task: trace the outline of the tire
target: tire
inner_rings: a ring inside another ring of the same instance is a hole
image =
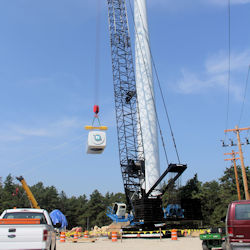
[[[205,250],[211,250],[211,248],[207,248],[209,247],[204,243],[202,243],[202,249]]]
[[[227,250],[226,246],[226,242],[223,242],[222,245],[222,250]]]
[[[231,250],[234,248],[232,248],[230,243],[229,245],[229,243],[225,241],[225,242],[222,243],[222,250]]]

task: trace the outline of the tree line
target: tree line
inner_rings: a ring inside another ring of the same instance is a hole
[[[61,210],[65,215],[68,221],[68,229],[77,226],[81,226],[85,229],[90,229],[96,225],[100,227],[111,223],[112,222],[106,215],[107,207],[112,205],[115,202],[125,202],[126,200],[124,193],[110,193],[102,194],[96,189],[90,194],[89,198],[84,194],[77,197],[74,196],[68,197],[63,190],[60,194],[54,186],[45,187],[41,181],[30,187],[30,188],[40,207],[50,212],[55,209]],[[170,203],[178,202],[182,199],[199,199],[200,201],[204,226],[222,226],[221,218],[225,217],[228,204],[232,201],[237,199],[237,193],[236,184],[233,167],[225,169],[223,176],[216,180],[203,183],[198,180],[198,175],[196,174],[184,185],[180,187],[174,186],[167,191],[163,197],[163,207]],[[20,184],[15,182],[13,176],[9,175],[4,180],[0,179],[0,214],[3,210],[15,207],[30,207],[30,205],[25,192]],[[242,199],[244,199],[244,193],[242,176],[240,167],[238,167],[238,173]],[[250,172],[247,166],[246,171],[248,180],[250,180]]]

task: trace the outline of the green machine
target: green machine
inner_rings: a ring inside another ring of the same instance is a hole
[[[211,231],[204,234],[200,234],[200,238],[202,241],[202,246],[203,250],[210,250],[213,248],[220,248],[220,250],[223,242],[224,242],[225,238],[225,229],[223,228],[212,228],[212,229],[208,231]]]

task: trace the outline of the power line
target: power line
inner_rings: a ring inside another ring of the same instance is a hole
[[[239,121],[238,125],[239,124],[240,127],[240,123],[242,118],[244,108],[245,100],[247,91],[249,76],[250,70],[250,66],[249,64],[247,75],[245,86],[244,96],[241,108],[240,116]]]
[[[228,128],[229,116],[230,97],[230,92],[231,74],[231,5],[230,0],[228,0],[228,75],[227,92],[227,100],[226,117],[226,129]],[[225,132],[225,136],[226,138],[226,134]]]

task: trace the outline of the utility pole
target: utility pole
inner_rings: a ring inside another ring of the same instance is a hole
[[[240,136],[240,132],[244,130],[250,130],[250,127],[246,128],[240,128],[237,126],[236,125],[235,129],[228,129],[223,132],[235,132],[237,135],[238,144],[240,160],[241,161],[242,175],[244,187],[245,195],[245,199],[248,200],[250,199],[249,195],[248,186],[247,178],[245,168],[243,155],[242,150]]]
[[[234,164],[234,168],[236,183],[238,198],[238,200],[241,200],[240,188],[239,184],[238,175],[236,163],[236,160],[240,159],[239,157],[235,158],[236,154],[238,154],[238,152],[234,152],[232,149],[232,153],[224,153],[224,155],[232,155],[233,158],[229,159],[223,159],[226,161],[232,161]]]

